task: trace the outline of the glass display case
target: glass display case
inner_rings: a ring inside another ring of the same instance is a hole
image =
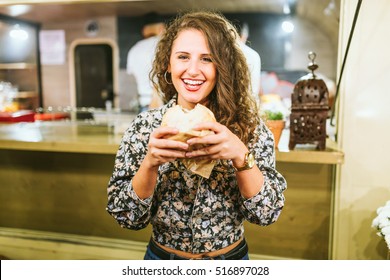
[[[4,111],[33,110],[41,105],[41,85],[39,55],[39,25],[31,22],[22,21],[6,16],[0,15],[0,110]]]

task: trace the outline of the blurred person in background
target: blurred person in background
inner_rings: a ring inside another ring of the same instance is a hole
[[[247,45],[247,41],[249,36],[249,27],[247,23],[243,23],[240,29],[240,46],[245,56],[247,62],[251,77],[251,85],[252,91],[257,103],[259,100],[260,89],[261,75],[261,60],[260,56],[258,52]]]
[[[149,75],[152,68],[153,58],[154,60],[156,46],[161,36],[165,30],[165,24],[161,16],[155,13],[150,13],[145,16],[145,24],[142,31],[143,39],[137,42],[129,51],[127,57],[127,63],[126,70],[129,75],[134,75],[137,85],[139,109],[140,112],[148,110],[151,102],[155,93]],[[155,103],[152,107],[158,106]]]

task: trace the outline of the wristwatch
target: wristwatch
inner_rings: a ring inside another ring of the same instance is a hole
[[[255,160],[254,156],[251,152],[247,152],[245,155],[244,161],[244,165],[240,167],[236,167],[233,165],[234,168],[236,172],[242,171],[250,169],[254,166],[255,162]]]

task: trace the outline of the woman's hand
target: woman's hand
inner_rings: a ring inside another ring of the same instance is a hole
[[[162,164],[176,159],[177,158],[183,158],[190,145],[179,141],[167,139],[168,137],[179,133],[178,129],[170,127],[161,127],[156,129],[151,133],[148,145],[148,151],[145,157],[133,179],[133,187],[139,198],[144,199],[152,196],[156,185],[158,174],[158,167]]]
[[[189,147],[190,146],[186,143],[174,140],[166,139],[170,136],[175,135],[180,132],[178,129],[170,127],[159,127],[152,132],[149,140],[148,147],[148,151],[146,155],[144,160],[150,168],[156,168],[160,165],[164,163],[173,161],[178,158],[184,158],[185,154]]]
[[[193,130],[209,130],[214,131],[215,134],[210,134],[206,136],[192,138],[186,141],[190,146],[199,145],[206,145],[203,147],[186,153],[186,158],[215,159],[231,159],[234,166],[239,167],[243,166],[245,161],[245,155],[248,151],[248,149],[244,143],[233,133],[225,126],[221,124],[213,122],[208,122],[197,125]],[[242,196],[247,199],[252,197],[258,193],[262,189],[264,182],[264,176],[256,164],[253,168],[244,171],[236,172],[236,176],[239,190]]]
[[[232,159],[234,166],[241,166],[244,162],[244,156],[248,149],[244,143],[233,133],[225,126],[219,123],[215,122],[206,122],[200,124],[193,128],[195,130],[211,130],[216,134],[210,134],[206,136],[200,137],[190,138],[187,142],[190,146],[199,145],[199,144],[204,145],[203,147],[186,153],[185,155],[187,158],[214,159]]]

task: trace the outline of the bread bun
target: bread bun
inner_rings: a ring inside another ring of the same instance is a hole
[[[193,130],[193,127],[198,124],[204,122],[216,122],[214,114],[206,107],[198,103],[192,110],[188,110],[179,105],[170,108],[164,115],[162,121],[162,126],[176,127],[179,131],[177,135],[172,135],[168,138],[173,140],[185,142],[192,137],[199,137],[214,133],[213,131],[207,130],[197,131],[199,130]],[[211,160],[200,160],[195,158],[193,159],[183,159],[181,160],[185,167],[193,172],[208,179],[215,164],[215,161]],[[190,146],[190,150],[204,147],[201,145]]]
[[[197,136],[198,132],[192,130],[194,126],[200,123],[205,122],[215,122],[216,120],[214,115],[212,111],[211,111],[206,107],[200,104],[198,104],[191,110],[186,109],[179,105],[169,108],[163,117],[162,122],[162,126],[166,126],[173,127],[177,128],[180,132],[185,133],[195,133],[194,137]]]

